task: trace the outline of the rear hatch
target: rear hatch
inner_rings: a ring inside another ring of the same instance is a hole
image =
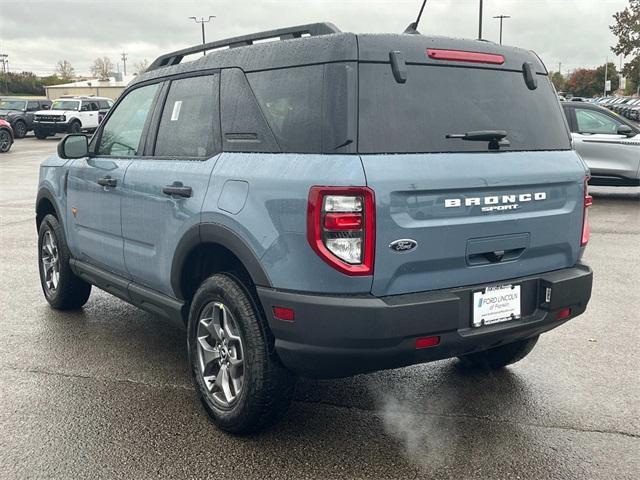
[[[376,197],[376,255],[372,294],[381,296],[488,283],[574,266],[581,252],[585,166],[572,149],[566,122],[543,65],[534,54],[516,49],[505,49],[490,43],[427,38],[420,36],[364,36],[360,36],[358,149],[361,154],[367,180]],[[507,132],[500,146],[488,140],[474,141],[446,137],[478,131]],[[466,56],[469,51],[491,54],[487,56]]]

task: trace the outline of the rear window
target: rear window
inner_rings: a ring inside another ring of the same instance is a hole
[[[364,64],[360,65],[359,136],[359,152],[364,153],[419,153],[488,151],[488,142],[467,141],[460,139],[447,139],[445,135],[484,130],[506,130],[510,146],[502,149],[506,151],[562,150],[571,148],[564,118],[555,94],[547,78],[538,75],[538,89],[528,90],[521,72],[488,69],[409,65],[406,84],[397,83],[388,64]]]

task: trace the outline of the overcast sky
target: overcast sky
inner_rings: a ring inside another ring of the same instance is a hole
[[[38,74],[54,74],[56,61],[68,59],[79,74],[87,74],[94,58],[105,55],[121,64],[120,53],[127,51],[129,71],[134,63],[146,58],[150,62],[161,53],[197,44],[201,41],[200,27],[186,17],[217,15],[206,27],[208,41],[267,29],[319,21],[331,21],[344,31],[363,32],[401,32],[415,18],[422,0],[210,0],[190,1],[172,0],[0,0],[0,53],[9,54],[9,69],[33,71]],[[580,67],[603,64],[606,57],[614,59],[610,47],[616,42],[608,27],[613,22],[612,15],[626,6],[628,0],[485,0],[483,38],[498,42],[499,22],[491,17],[501,14],[513,17],[504,21],[504,43],[535,50],[551,70],[557,70],[560,61],[564,72]],[[478,37],[478,0],[429,0],[420,28],[422,33],[472,38]]]

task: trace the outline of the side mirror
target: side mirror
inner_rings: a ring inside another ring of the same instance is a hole
[[[88,138],[83,134],[69,134],[62,139],[58,144],[57,148],[58,156],[63,159],[71,159],[82,158],[88,156]]]
[[[622,135],[624,135],[630,138],[636,136],[637,134],[630,126],[626,125],[619,125],[617,129],[617,134]]]
[[[87,105],[83,105],[82,107],[81,105],[80,111],[89,111],[89,107]]]

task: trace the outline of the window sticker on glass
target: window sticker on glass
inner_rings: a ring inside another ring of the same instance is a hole
[[[174,104],[173,110],[172,112],[171,121],[176,121],[179,119],[181,107],[182,105],[182,101],[176,101]]]

